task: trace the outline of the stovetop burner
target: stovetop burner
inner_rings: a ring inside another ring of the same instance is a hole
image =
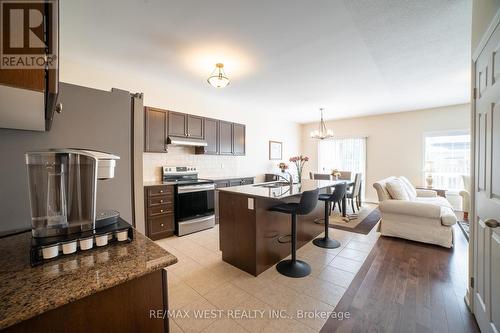
[[[163,182],[178,185],[185,185],[200,184],[213,183],[213,180],[202,179],[198,178],[198,173],[196,167],[186,166],[181,167],[167,166],[162,166],[162,178]]]

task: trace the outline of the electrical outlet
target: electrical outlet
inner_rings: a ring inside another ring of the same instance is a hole
[[[222,169],[224,168],[224,164],[222,162],[220,165],[221,170]]]

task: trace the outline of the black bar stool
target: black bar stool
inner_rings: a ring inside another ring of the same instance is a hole
[[[346,183],[340,183],[334,186],[334,192],[331,194],[320,194],[318,199],[325,202],[325,236],[322,238],[317,238],[313,240],[313,244],[319,247],[324,248],[331,249],[340,247],[340,242],[334,239],[329,238],[329,225],[330,205],[333,203],[340,203],[340,202],[346,194]]]
[[[306,215],[313,211],[317,204],[319,193],[319,189],[303,192],[299,203],[285,203],[274,206],[269,210],[292,215],[291,216],[291,238],[292,236],[291,244],[292,248],[291,252],[292,258],[291,260],[282,260],[275,266],[278,272],[286,276],[295,278],[304,277],[310,274],[311,270],[310,266],[306,262],[296,259],[297,241],[297,215]]]

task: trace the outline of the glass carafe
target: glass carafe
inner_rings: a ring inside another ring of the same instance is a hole
[[[52,158],[42,159],[33,163],[28,165],[28,176],[32,223],[32,232],[34,237],[42,237],[47,235],[64,233],[63,229],[68,229],[67,212],[66,183],[66,165]]]
[[[97,160],[86,152],[72,149],[60,149],[46,151],[26,153],[32,222],[32,233],[34,237],[48,237],[76,233],[93,229],[95,221],[96,187],[97,179]]]

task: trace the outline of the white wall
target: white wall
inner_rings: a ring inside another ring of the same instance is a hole
[[[492,20],[496,13],[500,8],[500,0],[474,0],[472,4],[472,32],[471,41],[472,47],[471,49],[473,53],[480,42],[482,37],[488,28]]]
[[[377,196],[372,184],[376,181],[392,175],[396,176],[405,175],[416,185],[421,185],[423,181],[423,141],[424,133],[429,132],[448,130],[461,130],[470,128],[470,104],[460,105],[415,111],[346,119],[327,122],[327,127],[333,130],[336,136],[367,136],[367,142],[366,201],[377,202]],[[310,171],[316,171],[318,167],[317,148],[317,141],[309,137],[310,132],[318,127],[316,123],[302,125],[302,152],[312,159],[306,166],[306,175]]]
[[[171,148],[168,154],[144,153],[144,180],[156,180],[160,178],[160,165],[180,165],[188,164],[200,168],[200,176],[258,176],[258,180],[263,179],[263,174],[269,171],[276,170],[278,161],[268,161],[268,140],[283,141],[283,158],[287,158],[300,152],[300,125],[286,120],[286,117],[272,117],[271,113],[264,110],[256,110],[247,106],[252,102],[243,100],[238,105],[225,103],[225,95],[231,93],[231,86],[220,90],[211,87],[200,77],[200,84],[206,85],[206,94],[193,96],[185,87],[177,85],[174,77],[169,79],[146,76],[132,69],[113,68],[113,64],[100,69],[97,64],[84,62],[78,63],[62,59],[61,80],[71,83],[108,90],[112,87],[117,87],[131,91],[144,93],[144,105],[156,107],[246,124],[246,156],[237,157],[217,156],[206,156],[194,155],[193,148]]]

